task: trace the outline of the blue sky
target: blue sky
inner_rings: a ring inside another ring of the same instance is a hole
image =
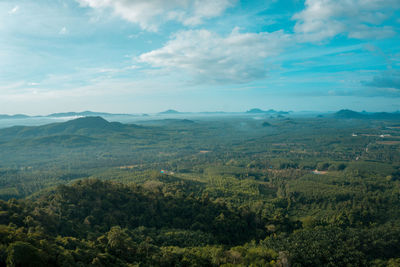
[[[171,108],[183,111],[244,111],[251,108],[330,111],[344,108],[372,111],[400,111],[400,0],[310,0],[260,1],[212,0],[1,0],[0,5],[0,113],[44,114],[55,112],[88,110],[133,113],[157,112]]]

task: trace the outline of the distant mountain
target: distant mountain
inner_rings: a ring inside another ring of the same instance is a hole
[[[333,114],[333,117],[341,119],[397,119],[395,120],[400,119],[400,113],[397,112],[393,113],[382,112],[374,113],[362,112],[358,112],[346,109],[343,109]]]
[[[161,114],[178,114],[181,112],[171,109],[158,113]]]
[[[280,115],[285,114],[289,114],[289,112],[283,111],[276,111],[272,109],[265,111],[258,108],[255,108],[251,109],[247,111],[246,112],[246,113],[251,114],[278,114]]]
[[[246,113],[252,113],[257,114],[261,113],[265,113],[267,112],[260,109],[256,108],[246,111]]]
[[[116,122],[110,122],[100,117],[84,117],[80,118],[60,123],[54,123],[41,126],[30,127],[24,126],[16,126],[4,129],[0,129],[0,140],[8,139],[28,138],[32,138],[56,135],[83,135],[87,136],[96,135],[107,133],[114,133],[127,131],[140,126],[123,124]]]
[[[15,119],[34,118],[44,117],[55,118],[76,117],[100,116],[104,116],[108,117],[115,116],[133,116],[130,114],[124,114],[110,113],[100,112],[84,111],[82,112],[70,112],[58,113],[54,113],[47,115],[43,115],[31,116],[23,114],[7,115],[9,114],[0,114],[0,120],[3,119]]]
[[[116,114],[99,112],[85,111],[81,112],[71,112],[59,113],[55,113],[47,115],[47,117],[66,117],[83,116],[106,116],[121,115],[125,115],[123,114]]]
[[[0,119],[14,119],[29,118],[30,116],[22,114],[9,115],[5,114],[0,114]]]
[[[358,112],[346,109],[343,109],[339,111],[333,114],[335,115],[332,115],[336,118],[355,119],[353,118],[359,119],[366,118],[366,115]]]

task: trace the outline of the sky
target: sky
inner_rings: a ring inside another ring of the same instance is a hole
[[[207,111],[244,111],[253,108],[299,111],[333,111],[346,108],[361,111],[400,111],[400,0],[300,0],[267,1],[213,0],[0,0],[0,114],[12,114],[23,113],[32,115],[85,110],[125,113],[151,113],[171,109],[188,112]]]

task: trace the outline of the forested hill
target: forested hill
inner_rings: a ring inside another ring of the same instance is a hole
[[[196,197],[192,194],[187,194],[176,187],[166,187],[161,183],[149,184],[145,187],[134,185],[129,186],[118,183],[87,179],[68,186],[63,185],[34,199],[0,201],[0,266],[64,266],[130,266],[134,265],[147,266],[280,266],[289,260],[302,266],[383,266],[378,262],[396,264],[395,258],[400,252],[400,225],[394,222],[368,228],[364,227],[350,227],[345,221],[346,216],[337,218],[337,222],[328,225],[318,221],[303,223],[292,221],[281,215],[284,200],[275,203],[276,211],[266,209],[255,213],[246,206],[234,207],[217,200],[210,200],[206,194]]]
[[[128,263],[146,263],[152,265],[165,261],[164,266],[171,264],[178,259],[162,259],[161,247],[176,245],[185,246],[214,245],[218,244],[235,245],[254,239],[264,238],[266,233],[264,224],[257,220],[255,214],[246,210],[228,208],[225,204],[212,201],[206,196],[196,197],[172,191],[163,193],[161,187],[154,187],[150,190],[139,186],[127,186],[122,184],[89,179],[77,182],[70,186],[60,186],[52,192],[44,194],[34,201],[25,200],[4,202],[0,201],[1,214],[0,219],[0,249],[10,243],[8,249],[9,255],[0,254],[0,265],[14,263],[14,266],[34,266],[39,263],[46,266],[60,265],[64,266],[87,265],[97,262],[104,264],[95,266],[108,266],[108,264],[124,265]],[[25,255],[18,254],[18,250],[31,251]]]
[[[110,122],[100,117],[83,117],[65,122],[49,124],[47,125],[30,127],[18,126],[4,129],[0,129],[0,140],[27,138],[39,137],[53,135],[93,135],[106,134],[130,131],[138,126],[130,124],[122,124],[118,122]]]
[[[113,226],[117,226],[133,229],[140,226],[162,229],[187,229],[189,234],[198,234],[208,238],[210,242],[226,244],[237,244],[257,238],[257,225],[254,219],[254,214],[242,211],[230,209],[224,204],[210,201],[207,197],[197,198],[183,194],[162,193],[157,185],[151,191],[139,186],[128,186],[117,183],[105,182],[98,180],[82,180],[70,186],[59,186],[55,192],[45,195],[33,204],[51,210],[57,218],[48,228],[50,232],[82,238],[86,238],[91,228],[99,232],[105,232]],[[259,224],[259,231],[263,230]],[[195,244],[195,240],[191,241]]]

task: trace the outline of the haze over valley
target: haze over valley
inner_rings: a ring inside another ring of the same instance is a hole
[[[218,0],[19,0],[1,0],[0,5],[0,266],[276,266],[400,266],[400,0],[292,0],[270,1]]]

